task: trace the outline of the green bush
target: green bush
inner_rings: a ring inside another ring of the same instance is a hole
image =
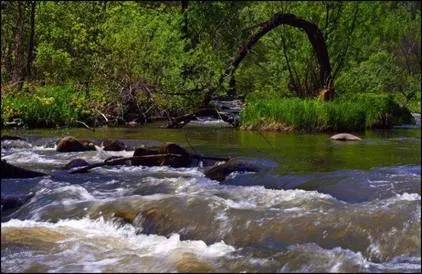
[[[413,119],[409,111],[395,102],[391,96],[376,95],[370,94],[357,94],[352,96],[339,98],[331,102],[326,102],[318,100],[312,99],[286,98],[282,99],[257,99],[252,96],[248,97],[248,104],[241,114],[241,124],[245,127],[260,128],[273,122],[282,124],[287,128],[291,128],[301,131],[361,131],[367,128],[389,128],[394,125],[406,123],[412,123]]]
[[[40,88],[33,92],[21,92],[14,94],[2,94],[1,98],[2,116],[2,122],[4,126],[15,119],[20,119],[26,127],[44,127],[67,126],[76,126],[78,120],[88,123],[92,121],[93,117],[93,112],[89,109],[88,98],[86,94],[81,92],[75,92],[70,84],[61,86],[49,86]]]

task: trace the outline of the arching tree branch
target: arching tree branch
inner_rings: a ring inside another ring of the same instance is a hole
[[[273,15],[271,19],[263,23],[259,30],[250,38],[248,42],[241,47],[229,64],[225,71],[221,75],[218,82],[218,86],[222,86],[225,77],[229,76],[232,79],[240,63],[247,55],[251,49],[259,40],[263,36],[267,33],[280,25],[285,24],[302,29],[306,32],[309,39],[316,54],[320,68],[320,77],[319,86],[322,88],[328,86],[328,84],[332,82],[331,68],[326,44],[322,33],[316,25],[292,14],[276,13],[278,14]],[[211,86],[207,91],[204,98],[203,105],[208,105],[216,88]]]

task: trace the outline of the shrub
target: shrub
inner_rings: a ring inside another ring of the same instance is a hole
[[[20,119],[26,127],[44,127],[67,126],[75,126],[78,120],[90,123],[93,118],[93,112],[89,109],[88,98],[84,93],[74,91],[70,85],[64,85],[62,86],[48,86],[37,89],[31,93],[22,91],[15,94],[2,94],[2,122],[4,126],[15,119]]]

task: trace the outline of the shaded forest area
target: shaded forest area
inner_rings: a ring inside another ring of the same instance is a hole
[[[1,71],[2,125],[22,123],[31,127],[76,126],[81,123],[118,125],[130,122],[143,123],[158,118],[173,117],[194,111],[214,98],[284,98],[288,97],[317,98],[323,88],[333,89],[338,97],[353,96],[360,93],[390,95],[399,103],[416,112],[420,112],[421,84],[421,3],[416,1],[358,2],[319,1],[315,2],[264,2],[152,1],[130,2],[105,1],[75,2],[1,1]]]

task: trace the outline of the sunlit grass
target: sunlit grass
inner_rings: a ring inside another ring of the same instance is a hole
[[[275,99],[257,99],[251,98],[248,102],[247,107],[241,112],[241,124],[244,128],[257,129],[268,128],[269,124],[278,125],[282,124],[287,129],[293,129],[299,131],[361,131],[367,128],[389,128],[396,124],[408,123],[412,123],[412,118],[408,110],[399,106],[390,96],[365,94],[360,94],[345,98],[341,98],[328,102],[312,99],[289,98]]]
[[[29,91],[24,91],[2,94],[1,99],[2,119],[3,125],[18,118],[26,127],[45,127],[68,126],[76,126],[78,120],[86,122],[92,120],[92,110],[89,109],[89,104],[87,96],[82,93],[74,91],[70,85],[64,85],[60,86],[48,86]]]

